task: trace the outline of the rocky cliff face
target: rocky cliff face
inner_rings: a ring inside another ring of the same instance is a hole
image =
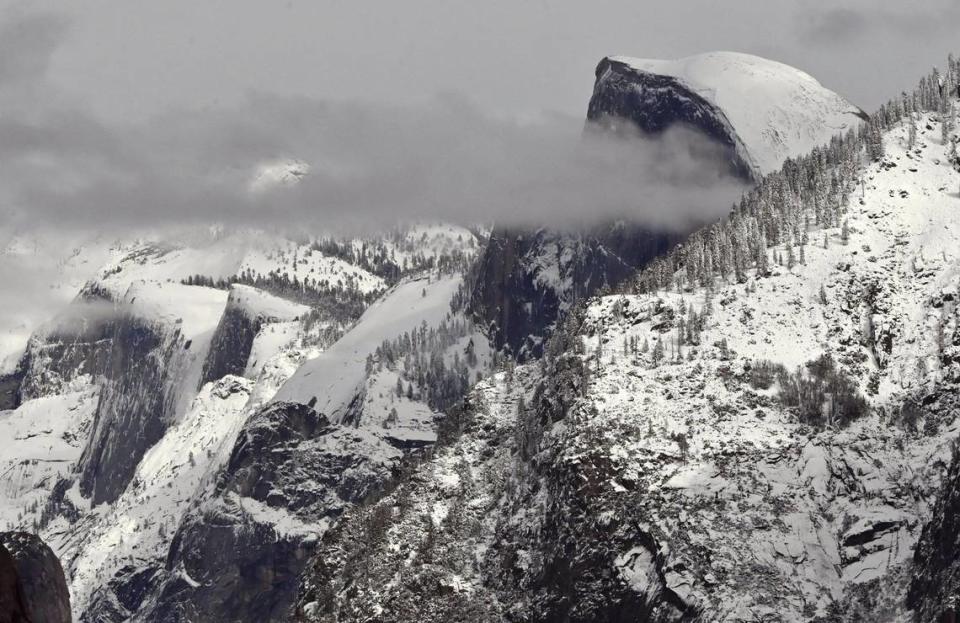
[[[21,623],[28,620],[27,608],[20,584],[15,561],[4,546],[0,546],[0,623]]]
[[[907,605],[915,611],[920,621],[954,621],[960,612],[960,565],[957,560],[960,549],[960,460],[955,450],[949,470],[944,479],[939,498],[933,511],[931,520],[924,526],[915,551],[913,561],[913,575],[907,598]]]
[[[145,452],[159,440],[172,420],[187,388],[196,384],[185,380],[197,360],[203,361],[203,344],[194,345],[175,327],[168,327],[130,314],[117,318],[111,340],[112,346],[90,438],[81,459],[80,491],[95,504],[114,501],[126,487]]]
[[[501,228],[495,229],[479,262],[469,305],[471,312],[486,326],[489,337],[497,348],[505,349],[522,361],[542,354],[543,342],[559,318],[575,302],[603,288],[618,284],[640,266],[669,249],[682,236],[669,232],[654,232],[621,222],[597,227],[592,232],[562,233],[543,229],[527,232]]]
[[[15,623],[22,622],[69,623],[71,619],[70,598],[63,570],[59,561],[51,549],[36,535],[23,532],[0,532],[0,621]]]
[[[9,378],[8,408],[14,408],[23,402],[40,397],[65,392],[72,382],[85,376],[94,379],[104,374],[108,367],[114,329],[112,321],[113,299],[109,292],[89,283],[65,311],[32,337],[14,375]],[[18,380],[18,384],[13,385],[14,377]]]
[[[459,396],[491,359],[484,337],[460,316],[451,320],[450,302],[459,287],[461,270],[478,247],[472,233],[456,226],[424,226],[367,240],[303,244],[285,240],[251,241],[239,234],[186,246],[147,242],[122,247],[64,316],[36,335],[15,373],[1,380],[4,396],[0,424],[0,525],[24,526],[45,536],[64,562],[73,598],[74,617],[81,621],[287,620],[300,575],[321,534],[347,510],[387,491],[410,458],[430,447],[436,439],[437,414],[427,402],[434,382],[444,397]],[[386,282],[369,270],[389,269],[396,260],[414,274],[401,277],[399,268],[383,271],[400,282],[379,302]],[[296,376],[287,399],[271,402],[290,376]],[[319,414],[319,402],[338,416],[334,423]],[[265,289],[229,282],[240,277],[246,283],[262,283]]]
[[[753,55],[728,52],[711,52],[675,60],[641,59],[621,56],[604,58],[597,67],[595,89],[588,108],[588,119],[615,126],[627,121],[647,133],[657,133],[675,124],[683,124],[700,130],[726,148],[732,166],[744,175],[757,179],[778,169],[786,159],[805,155],[818,146],[828,143],[832,137],[858,127],[868,117],[865,113],[822,85],[811,76],[795,68]]]
[[[647,134],[655,135],[676,124],[683,124],[697,129],[724,147],[724,154],[735,172],[746,179],[756,175],[749,160],[749,151],[722,109],[675,76],[637,71],[626,62],[605,57],[596,67],[596,85],[588,105],[587,120],[614,131],[622,124],[629,122]]]
[[[380,497],[396,478],[411,448],[392,440],[387,431],[331,425],[325,417],[304,404],[278,402],[266,406],[247,421],[212,492],[185,517],[173,539],[160,585],[152,591],[150,603],[137,615],[141,620],[176,621],[201,619],[207,621],[287,621],[303,568],[311,558],[319,537],[347,508]]]
[[[253,352],[258,337],[263,341],[265,332],[279,333],[281,342],[286,336],[286,332],[273,326],[279,323],[290,323],[309,313],[309,307],[284,300],[248,286],[233,285],[224,312],[213,335],[200,379],[200,386],[228,375],[243,376],[251,369],[256,369],[257,361],[251,361],[251,356],[269,354]]]

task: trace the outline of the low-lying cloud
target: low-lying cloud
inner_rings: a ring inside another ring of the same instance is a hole
[[[679,128],[651,138],[582,131],[583,121],[554,114],[530,123],[494,118],[449,96],[418,107],[402,108],[356,102],[322,102],[253,95],[244,107],[220,112],[173,112],[138,127],[110,127],[78,113],[60,111],[26,122],[0,118],[0,180],[20,223],[68,227],[119,227],[219,221],[239,224],[330,228],[386,225],[397,220],[426,219],[459,222],[563,223],[584,219],[629,218],[661,227],[680,227],[724,213],[744,188],[730,173],[721,148],[694,131]],[[286,158],[307,162],[311,169],[298,184],[266,192],[249,193],[250,181],[261,163]]]
[[[0,31],[22,42],[0,65],[0,101],[12,103],[0,117],[0,208],[14,231],[39,228],[110,230],[217,222],[334,231],[340,228],[380,228],[402,221],[428,219],[463,223],[558,224],[604,218],[629,218],[658,227],[679,228],[723,214],[744,187],[731,175],[720,148],[695,131],[677,129],[651,138],[584,132],[582,119],[549,113],[532,122],[491,116],[456,95],[437,97],[418,106],[250,94],[242,104],[218,110],[177,110],[135,125],[114,124],[97,118],[48,84],[45,73],[49,58],[68,25],[58,16],[10,13]],[[250,192],[251,181],[261,163],[294,158],[311,166],[300,183],[266,192]]]

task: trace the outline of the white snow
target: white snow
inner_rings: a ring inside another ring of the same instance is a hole
[[[293,321],[309,312],[310,307],[275,296],[256,288],[241,284],[235,284],[231,286],[228,303],[232,307],[243,310],[252,318],[259,318],[271,321]]]
[[[624,63],[638,71],[674,77],[720,109],[744,144],[751,162],[760,173],[769,173],[779,168],[785,159],[809,153],[813,148],[828,143],[833,135],[845,132],[859,123],[857,108],[804,72],[785,64],[746,54],[731,52],[711,52],[674,60],[657,60],[615,56],[611,60]]]
[[[583,414],[550,433],[570,444],[566,459],[579,465],[602,445],[618,476],[609,483],[632,482],[664,511],[643,516],[670,537],[670,557],[686,569],[666,574],[668,582],[697,604],[739,604],[743,612],[762,613],[765,597],[777,596],[781,620],[799,621],[804,607],[822,610],[856,584],[888,577],[907,563],[934,496],[960,422],[945,417],[934,435],[906,431],[895,417],[902,400],[945,378],[938,356],[938,324],[957,321],[952,289],[960,282],[960,204],[957,172],[945,161],[938,120],[929,115],[919,119],[919,140],[915,150],[907,150],[905,126],[885,134],[886,165],[868,164],[863,187],[850,196],[848,243],[841,241],[840,228],[811,231],[804,263],[788,268],[771,261],[772,275],[739,284],[719,282],[709,298],[705,290],[602,297],[589,305],[584,340],[593,382]],[[802,424],[776,400],[777,387],[753,389],[745,379],[750,365],[764,359],[794,369],[824,353],[833,353],[840,367],[851,374],[874,410],[845,428],[818,431]],[[662,334],[655,326],[664,319],[652,312],[661,305],[712,309],[698,346],[684,346],[680,361],[673,354],[674,328]],[[624,350],[624,337],[666,344],[667,361],[652,368],[649,353],[630,354]],[[863,319],[870,315],[875,325],[891,332],[890,352],[875,360]],[[760,593],[743,589],[759,577],[741,564],[752,559],[778,579]],[[863,300],[866,283],[880,284],[872,315]],[[699,546],[712,550],[709,566],[694,562]],[[634,577],[625,557],[617,565],[625,579]],[[718,345],[724,339],[729,347],[729,359],[720,359]],[[876,393],[868,391],[868,379],[875,374],[879,381]],[[707,570],[715,576],[709,587],[698,578]],[[820,300],[819,286],[825,286],[826,302]],[[677,439],[688,445],[685,457]],[[732,613],[717,620],[738,620]],[[786,255],[783,247],[767,251]]]
[[[295,277],[300,283],[309,282],[325,283],[332,287],[354,287],[361,292],[366,293],[376,292],[384,289],[385,285],[383,279],[361,268],[336,257],[328,256],[305,245],[301,245],[291,241],[277,241],[269,246],[263,245],[250,248],[246,253],[235,272],[240,275],[248,271],[265,276],[272,272],[285,276],[292,281]]]
[[[80,378],[71,389],[60,395],[42,397],[26,402],[14,411],[0,411],[0,515],[0,526],[7,529],[19,523],[17,515],[34,503],[42,507],[51,489],[59,477],[68,475],[81,454],[86,433],[97,405],[98,390]],[[39,513],[32,513],[27,516],[37,517]],[[24,523],[29,525],[29,519],[23,519]]]
[[[220,321],[229,294],[224,290],[195,286],[188,286],[173,282],[161,283],[157,282],[137,281],[130,285],[120,304],[119,310],[147,320],[178,327],[185,339],[193,339],[204,333],[212,332]]]
[[[425,323],[429,326],[436,326],[449,312],[450,302],[461,281],[460,276],[442,276],[438,278],[423,277],[407,280],[396,286],[366,310],[355,326],[331,347],[314,359],[307,361],[277,393],[274,400],[297,402],[308,404],[314,399],[315,408],[336,422],[364,379],[366,358],[385,340],[392,339]]]
[[[295,159],[277,159],[279,160],[266,161],[258,164],[248,185],[248,190],[252,193],[260,193],[277,188],[292,186],[302,180],[310,171],[310,165],[303,161]]]

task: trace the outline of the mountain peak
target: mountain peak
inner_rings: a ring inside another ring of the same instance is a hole
[[[692,124],[733,148],[739,160],[755,178],[778,169],[786,158],[802,155],[829,141],[832,136],[847,132],[867,117],[865,113],[803,71],[778,62],[747,54],[732,52],[710,52],[675,60],[642,59],[624,56],[605,57],[598,65],[596,83],[588,114],[591,119],[609,116],[629,118],[646,131],[659,132],[676,123]]]

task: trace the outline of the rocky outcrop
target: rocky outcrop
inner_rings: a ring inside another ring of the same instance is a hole
[[[63,570],[55,554],[38,536],[24,532],[1,532],[0,537],[0,621],[19,622],[69,623],[71,619],[70,599]]]
[[[114,331],[112,313],[115,306],[109,293],[89,283],[65,311],[49,323],[48,327],[32,336],[14,374],[0,380],[0,404],[6,399],[9,408],[14,408],[23,401],[64,391],[71,382],[86,375],[95,380],[107,370]]]
[[[20,403],[20,388],[24,375],[24,371],[19,367],[10,373],[0,375],[0,411],[15,409]]]
[[[955,621],[960,615],[960,452],[955,448],[949,469],[944,478],[940,494],[929,522],[924,526],[915,550],[913,560],[913,575],[907,596],[907,604],[920,621]],[[953,409],[960,409],[960,392],[951,397]]]
[[[268,294],[250,286],[233,285],[224,312],[211,339],[210,347],[202,371],[199,387],[228,375],[244,376],[254,347],[255,340],[264,328],[273,323],[295,320],[308,312],[309,308]]]
[[[117,321],[107,368],[91,434],[81,458],[80,491],[95,504],[113,501],[123,491],[146,450],[160,439],[166,426],[164,415],[169,407],[169,398],[165,382],[171,359],[183,346],[177,335],[165,335],[161,329],[133,316],[128,316]]]
[[[224,313],[211,340],[211,347],[205,361],[199,384],[199,388],[208,382],[216,380],[228,375],[243,376],[253,346],[254,340],[263,323],[262,317],[252,317],[243,310],[233,306],[228,303]]]
[[[787,158],[796,158],[829,143],[834,136],[856,129],[868,117],[864,112],[799,69],[753,55],[729,52],[709,52],[675,60],[640,59],[622,56],[604,58],[597,67],[595,88],[588,111],[588,117],[605,125],[616,127],[626,122],[646,133],[658,133],[676,124],[697,129],[724,147],[730,164],[743,175],[757,179],[779,169]]]
[[[199,348],[183,337],[179,328],[126,313],[114,321],[110,352],[92,430],[80,461],[80,489],[84,496],[89,496],[94,505],[115,500],[127,485],[144,453],[161,438],[192,383],[187,380],[194,361],[204,354],[196,352]]]
[[[129,620],[138,610],[147,596],[156,586],[160,571],[158,567],[152,566],[140,567],[129,565],[122,568],[102,586],[96,590],[87,607],[80,616],[80,623],[122,623]]]
[[[0,623],[25,623],[29,620],[23,592],[20,586],[19,575],[17,571],[16,562],[4,546],[0,543]]]
[[[656,135],[676,124],[682,124],[697,129],[724,147],[725,154],[735,173],[747,179],[756,175],[749,161],[749,152],[722,109],[689,87],[677,77],[637,71],[626,63],[609,58],[603,58],[596,68],[596,84],[588,106],[587,119],[605,128],[615,129],[627,120],[645,133]]]
[[[403,454],[366,430],[330,425],[326,417],[305,404],[273,402],[251,417],[241,431],[229,459],[209,496],[187,515],[173,539],[159,585],[139,616],[148,621],[286,621],[296,593],[301,572],[311,557],[321,533],[348,508],[380,495],[390,485]]]

